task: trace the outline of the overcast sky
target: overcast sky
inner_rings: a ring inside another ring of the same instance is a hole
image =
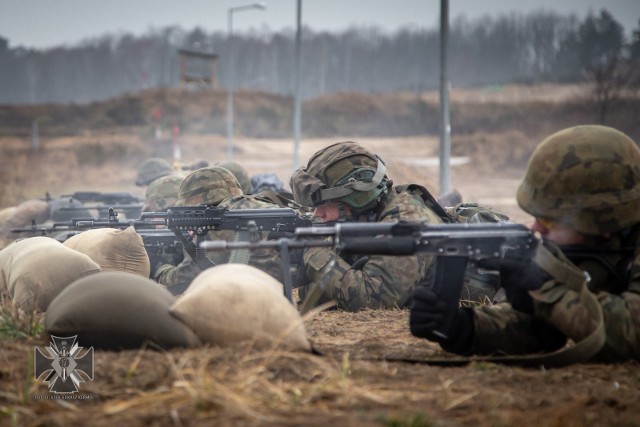
[[[108,34],[132,33],[139,36],[152,28],[158,29],[176,24],[189,31],[198,26],[207,31],[227,31],[227,13],[229,8],[254,3],[241,0],[0,0],[0,36],[8,39],[11,47],[45,48],[63,45],[73,45],[87,38],[93,38]],[[341,31],[353,25],[365,26],[376,25],[391,32],[408,25],[437,29],[440,10],[440,0],[302,0],[302,24],[318,30]],[[640,15],[640,0],[450,0],[450,20],[464,13],[471,20],[486,14],[495,16],[512,12],[527,13],[541,8],[563,14],[575,13],[581,19],[591,10],[596,13],[604,7],[624,26],[627,33],[638,26]],[[297,0],[265,0],[266,10],[247,10],[233,13],[234,32],[267,27],[274,31],[295,27]]]

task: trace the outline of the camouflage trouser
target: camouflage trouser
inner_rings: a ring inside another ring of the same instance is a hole
[[[514,310],[508,303],[475,309],[475,338],[472,353],[477,354],[489,354],[500,352],[511,354],[519,354],[553,350],[565,343],[567,337],[577,342],[589,335],[595,327],[595,321],[583,303],[579,292],[562,284],[551,281],[537,291],[531,293],[534,299],[535,315],[531,315]],[[606,333],[606,343],[594,359],[602,361],[616,361],[632,359],[640,360],[640,283],[633,282],[628,291],[620,295],[604,292],[597,293],[597,299],[603,313]]]
[[[402,307],[409,299],[412,291],[426,274],[426,269],[432,264],[432,257],[427,255],[403,256],[399,257],[374,255],[361,258],[352,265],[339,256],[330,248],[310,248],[304,256],[306,275],[312,281],[308,287],[300,289],[300,295],[304,298],[313,287],[318,287],[324,297],[316,303],[333,299],[337,301],[338,308],[350,311],[355,311],[365,308],[391,308]],[[302,309],[309,308],[304,303]]]

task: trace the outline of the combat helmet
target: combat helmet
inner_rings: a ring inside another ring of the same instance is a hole
[[[161,158],[149,158],[140,165],[137,172],[137,176],[135,184],[138,186],[146,186],[156,179],[173,173],[173,169],[169,162]]]
[[[310,158],[306,167],[300,168],[293,173],[290,180],[290,185],[296,202],[306,206],[318,206],[331,201],[341,201],[356,209],[365,208],[373,202],[383,193],[387,191],[389,181],[386,175],[386,168],[384,162],[376,155],[370,152],[358,143],[349,141],[332,144],[317,152]]]
[[[190,173],[185,177],[180,186],[177,206],[202,205],[217,205],[224,200],[236,196],[240,196],[243,194],[239,182],[229,170],[219,166],[212,166],[199,169]]]
[[[175,206],[178,199],[179,191],[183,178],[180,176],[174,174],[161,177],[153,181],[147,188],[145,195],[145,200],[143,208],[143,211],[163,211],[172,206]]]
[[[583,125],[562,130],[546,138],[536,149],[530,158],[526,174],[517,191],[517,201],[521,208],[535,217],[547,219],[567,225],[582,233],[592,235],[603,235],[621,230],[640,222],[640,149],[630,137],[613,128],[597,125]]]
[[[243,193],[248,194],[252,193],[252,184],[249,175],[245,169],[238,163],[233,161],[227,161],[216,165],[222,167],[232,172],[240,184]]]
[[[262,191],[281,192],[285,192],[284,184],[275,173],[261,173],[255,175],[251,177],[252,193],[258,193]]]

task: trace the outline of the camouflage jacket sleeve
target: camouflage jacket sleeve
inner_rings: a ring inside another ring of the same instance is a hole
[[[424,280],[433,261],[432,256],[422,255],[395,257],[371,255],[348,262],[336,255],[332,248],[312,248],[305,253],[304,258],[306,272],[311,282],[310,286],[320,286],[326,298],[337,300],[339,308],[352,311],[364,308],[389,308],[403,306],[408,299],[413,288]],[[408,193],[401,193],[385,199],[387,203],[380,216],[380,221],[405,220],[420,220],[432,223],[441,223],[440,218],[424,205],[422,201]]]
[[[486,354],[500,352],[514,354],[553,350],[562,343],[558,335],[577,341],[585,338],[595,327],[594,320],[582,301],[581,292],[557,281],[550,281],[537,291],[531,292],[535,308],[535,317],[515,311],[507,304],[475,309],[475,338],[472,352],[476,354]],[[632,359],[640,360],[640,254],[637,250],[629,272],[627,288],[624,292],[616,293],[601,290],[611,287],[607,279],[591,270],[592,284],[582,292],[590,292],[596,297],[603,314],[606,334],[606,343],[594,359],[601,361],[618,361]],[[583,270],[589,270],[580,265]]]
[[[640,360],[640,270],[640,259],[636,258],[635,276],[626,291],[619,294],[607,292],[597,292],[596,296],[603,313],[606,336],[606,341],[604,346],[596,356],[596,360],[603,361],[619,361],[631,359]],[[579,293],[559,283],[551,282],[538,291],[532,292],[535,301],[536,315],[540,318],[553,325],[565,335],[575,341],[585,338],[593,327],[593,320],[583,304]]]
[[[152,273],[153,275],[152,279],[165,286],[171,286],[180,283],[189,283],[202,271],[195,262],[194,263],[189,254],[185,252],[184,257],[182,262],[176,266],[169,264],[163,264],[156,268],[155,272]]]
[[[474,321],[475,331],[473,344],[470,353],[480,355],[510,354],[511,355],[532,353],[555,350],[560,347],[566,342],[566,338],[551,326],[533,316],[515,310],[507,303],[495,304],[497,305],[474,308]]]

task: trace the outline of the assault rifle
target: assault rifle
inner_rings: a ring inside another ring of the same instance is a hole
[[[45,236],[51,234],[64,231],[78,231],[95,228],[112,228],[125,229],[132,226],[137,230],[156,228],[165,226],[165,222],[161,220],[154,221],[146,220],[119,220],[118,213],[113,207],[107,208],[108,214],[106,218],[75,218],[68,221],[59,222],[55,222],[51,224],[44,224],[38,225],[33,220],[30,226],[22,228],[12,228],[11,233],[31,233],[32,236],[37,235]]]
[[[175,232],[166,228],[164,221],[144,220],[119,220],[117,211],[113,208],[108,208],[108,216],[102,219],[86,218],[78,218],[63,222],[58,222],[48,225],[38,225],[33,222],[30,227],[22,228],[11,228],[12,233],[29,233],[33,236],[45,236],[50,235],[61,242],[87,229],[102,228],[108,228],[125,229],[131,226],[135,228],[137,233],[142,237],[146,252],[150,255],[160,256],[169,263],[176,264],[182,260],[183,254],[183,243]]]
[[[87,205],[72,206],[60,207],[59,211],[69,212],[78,211],[94,210],[98,211],[98,215],[108,214],[109,208],[116,208],[124,213],[129,218],[138,217],[141,213],[144,205],[140,203],[141,204],[126,204],[104,205],[97,205],[93,204]]]
[[[291,279],[287,277],[290,267],[285,253],[291,248],[322,247],[332,247],[338,255],[381,255],[404,256],[420,253],[430,254],[436,257],[436,269],[433,290],[447,305],[448,309],[441,329],[435,332],[443,337],[448,337],[460,299],[467,265],[488,258],[532,259],[539,241],[532,231],[524,225],[504,222],[500,223],[479,223],[425,224],[417,222],[396,221],[376,223],[339,223],[332,226],[297,228],[294,237],[268,241],[231,242],[217,241],[208,241],[201,243],[201,249],[208,250],[256,249],[268,247],[280,250],[285,281],[285,294],[291,300]]]

